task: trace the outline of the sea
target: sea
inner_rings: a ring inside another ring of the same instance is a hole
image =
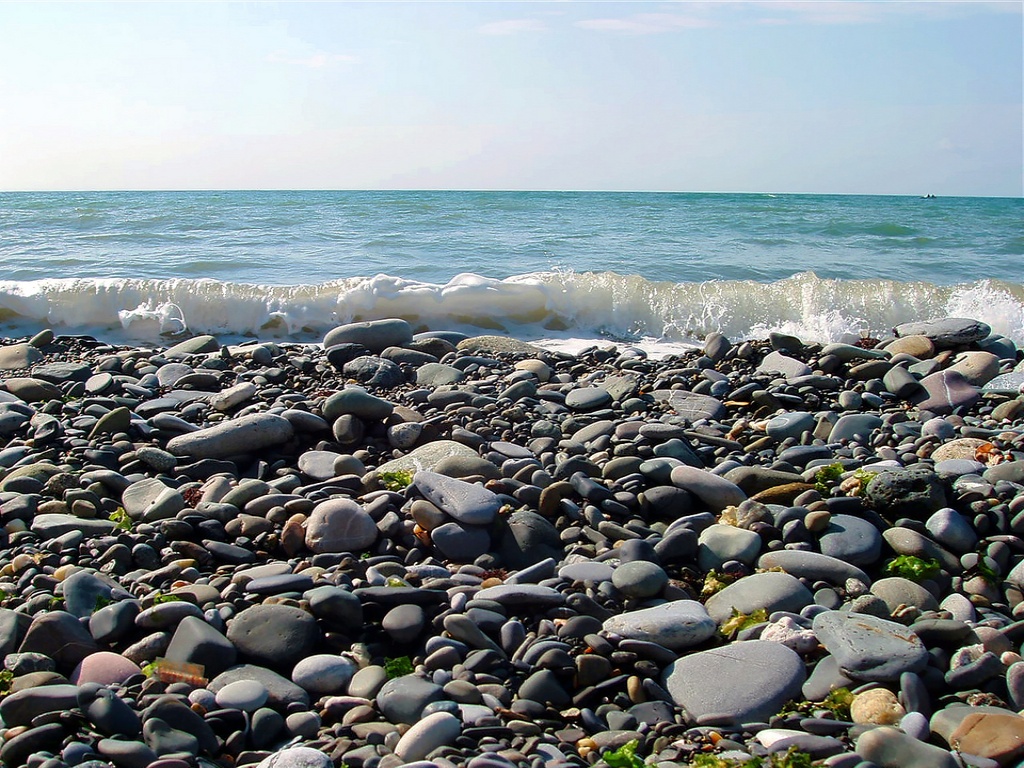
[[[1024,347],[1024,198],[602,192],[398,191],[158,191],[149,192],[0,192],[0,335],[21,338],[48,327],[61,334],[86,334],[113,343],[164,345],[196,334],[213,334],[230,344],[252,339],[312,343],[338,324],[392,317],[404,317],[417,329],[507,335],[567,350],[595,344],[636,345],[656,355],[698,345],[709,332],[720,331],[733,340],[763,338],[776,329],[814,342],[886,335],[900,322],[946,316],[977,318]]]

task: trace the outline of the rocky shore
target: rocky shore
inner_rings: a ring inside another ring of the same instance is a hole
[[[714,333],[692,353],[654,361],[632,347],[594,347],[571,357],[507,338],[414,332],[402,319],[340,326],[314,346],[258,342],[226,347],[206,335],[164,349],[120,347],[49,332],[0,342],[0,763],[47,768],[254,766],[281,768],[535,768],[746,765],[919,768],[1016,766],[1024,756],[1024,371],[1020,349],[975,320],[944,319],[907,323],[885,337],[824,345],[783,335],[736,343]]]

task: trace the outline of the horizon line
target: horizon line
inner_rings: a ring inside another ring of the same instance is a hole
[[[625,189],[521,188],[486,188],[396,187],[392,188],[352,187],[160,187],[141,188],[43,188],[1,189],[0,194],[64,194],[135,193],[282,193],[289,192],[418,193],[571,194],[636,194],[790,196],[884,197],[906,197],[922,199],[957,198],[1024,199],[1024,190],[1020,195],[992,194],[966,194],[960,193],[946,194],[899,192],[830,192],[798,191],[708,190]]]

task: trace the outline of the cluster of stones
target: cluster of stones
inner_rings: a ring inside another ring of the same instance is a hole
[[[48,332],[0,345],[0,651],[4,668],[0,763],[45,768],[240,766],[495,768],[592,765],[634,741],[638,758],[661,768],[688,765],[702,752],[740,760],[795,748],[830,766],[1010,766],[1024,756],[1024,542],[1024,371],[1016,345],[976,321],[950,319],[900,325],[890,338],[821,345],[783,335],[735,344],[716,333],[692,353],[656,361],[633,348],[593,348],[571,357],[507,338],[417,333],[402,319],[342,325],[315,346],[255,342],[223,347],[212,337],[196,337],[166,349],[128,348]],[[923,581],[886,568],[899,555],[939,563]],[[848,720],[821,704],[838,687],[854,692]]]

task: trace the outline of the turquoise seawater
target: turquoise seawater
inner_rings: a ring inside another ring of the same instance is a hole
[[[778,328],[825,340],[860,328],[875,332],[907,319],[953,314],[981,316],[997,331],[1024,343],[1024,200],[1017,198],[941,198],[799,195],[536,192],[140,192],[0,193],[0,331],[13,335],[38,327],[144,340],[198,332],[309,340],[340,321],[399,315],[421,326],[504,332],[531,338],[563,336],[691,342],[713,329],[744,337]]]

